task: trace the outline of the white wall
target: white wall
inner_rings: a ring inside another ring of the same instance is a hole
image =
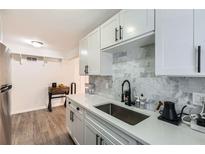
[[[3,27],[2,18],[1,11],[0,13],[0,42],[3,42]]]
[[[62,53],[64,58],[65,56],[67,59],[71,59],[75,57],[78,57],[79,55],[79,51],[78,47],[76,47],[71,50],[68,51],[70,52],[66,52]]]
[[[49,61],[45,66],[43,61],[32,62],[25,59],[24,58],[21,65],[18,57],[13,57],[11,61],[12,73],[11,72],[13,88],[11,96],[11,112],[12,114],[24,112],[41,109],[43,108],[47,108],[48,100],[48,86],[50,86],[52,82],[62,83],[68,85],[72,82],[76,82],[77,86],[77,93],[84,93],[84,82],[86,82],[86,78],[78,76],[79,69],[78,64],[79,66],[79,58],[69,60],[65,60],[61,62],[57,61]],[[60,105],[64,104],[64,99],[60,99],[52,100],[53,106]]]

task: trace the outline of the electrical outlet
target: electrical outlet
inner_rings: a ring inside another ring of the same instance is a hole
[[[195,93],[194,91],[193,96],[193,104],[196,105],[202,106],[202,101],[205,101],[205,93]]]

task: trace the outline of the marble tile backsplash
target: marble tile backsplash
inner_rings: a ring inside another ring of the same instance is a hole
[[[168,100],[176,102],[180,107],[188,102],[192,103],[192,93],[195,92],[205,93],[205,78],[178,77],[155,76],[155,57],[154,44],[144,47],[138,47],[134,45],[125,46],[116,48],[113,54],[113,63],[112,67],[113,71],[113,76],[90,76],[89,81],[90,83],[94,83],[96,85],[95,92],[100,95],[118,100],[122,99],[121,98],[121,85],[124,80],[127,79],[131,82],[132,92],[132,99],[134,99],[134,95],[140,95],[142,92],[146,98],[151,101],[156,102],[160,100]]]

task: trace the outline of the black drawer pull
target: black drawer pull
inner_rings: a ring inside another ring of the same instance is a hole
[[[79,111],[81,109],[79,107],[75,108]]]

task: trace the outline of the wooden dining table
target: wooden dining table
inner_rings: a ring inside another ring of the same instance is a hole
[[[66,95],[70,94],[69,93],[69,89],[71,89],[67,86],[62,86],[64,87],[49,87],[48,90],[49,101],[48,104],[48,111],[51,112],[52,112],[52,99],[61,98],[65,98],[64,106],[66,107]]]

